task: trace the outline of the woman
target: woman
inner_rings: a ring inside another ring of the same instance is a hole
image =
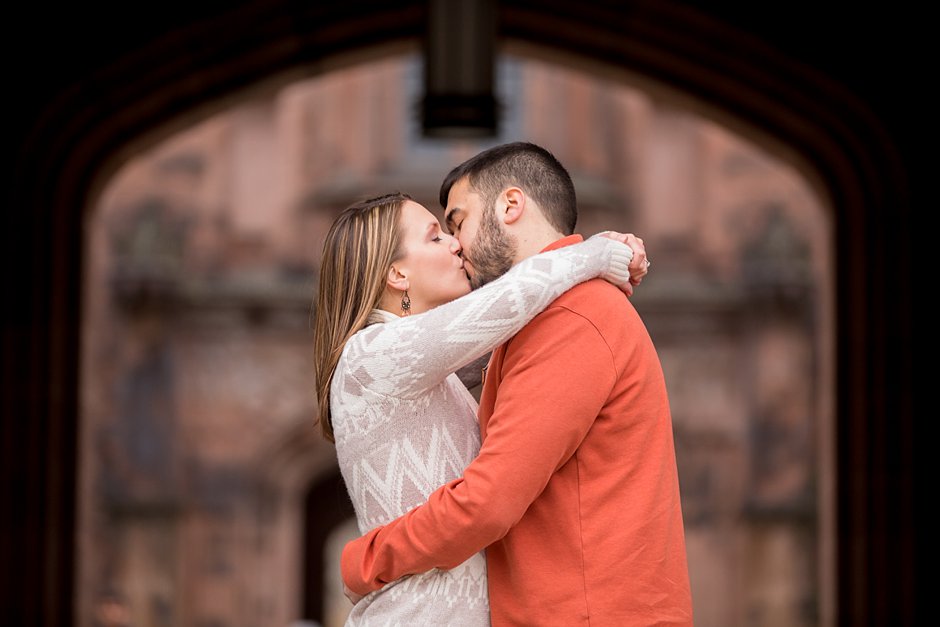
[[[435,217],[405,194],[390,194],[351,206],[338,217],[326,239],[321,266],[316,323],[317,390],[322,432],[336,444],[339,464],[356,511],[360,533],[385,524],[425,501],[438,486],[459,477],[481,448],[475,400],[453,373],[510,338],[553,300],[578,283],[599,276],[624,287],[629,281],[630,248],[611,239],[596,237],[576,245],[541,254],[520,263],[501,278],[471,293],[458,241],[443,230]],[[484,555],[480,553],[450,571],[434,570],[393,582],[354,605],[348,625],[489,625]]]

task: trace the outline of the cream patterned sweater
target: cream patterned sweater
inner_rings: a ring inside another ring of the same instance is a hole
[[[424,313],[401,318],[388,312],[374,310],[371,324],[353,336],[344,348],[331,385],[331,410],[339,464],[356,512],[360,533],[385,524],[427,500],[432,491],[459,476],[481,449],[476,402],[453,372],[509,339],[561,294],[580,282],[600,276],[620,285],[626,282],[632,251],[626,245],[598,236],[579,244],[527,258],[499,279],[463,297]],[[373,627],[425,625],[489,626],[485,557],[482,551],[450,571],[434,570],[392,582],[355,605],[346,624]]]

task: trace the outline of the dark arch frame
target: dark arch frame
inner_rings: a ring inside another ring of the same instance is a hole
[[[4,508],[0,560],[15,570],[2,572],[3,614],[22,624],[63,625],[72,624],[83,216],[99,186],[132,151],[232,98],[296,71],[311,73],[325,61],[414,40],[423,32],[425,8],[422,0],[298,2],[284,0],[190,3],[169,1],[108,11],[123,27],[115,30],[86,8],[12,16],[15,67],[8,82],[19,90],[10,100],[14,157],[4,217],[4,282],[17,304],[4,310],[2,380],[3,418],[0,458]],[[804,3],[780,3],[772,20],[723,6],[694,7],[694,2],[642,0],[626,3],[505,0],[500,5],[501,34],[516,41],[566,51],[644,76],[688,94],[716,113],[758,131],[802,166],[829,200],[835,226],[838,592],[840,624],[912,623],[914,619],[917,520],[915,509],[913,366],[912,146],[913,126],[906,110],[888,98],[902,83],[887,70],[863,76],[853,65],[867,42],[860,36],[847,42],[854,55],[826,52],[827,29],[840,23],[841,14]],[[915,19],[885,10],[855,17],[871,32],[890,28],[885,19],[913,25]],[[884,51],[902,67],[914,67],[906,48]],[[869,252],[890,250],[891,266]],[[861,63],[871,70],[873,55]]]

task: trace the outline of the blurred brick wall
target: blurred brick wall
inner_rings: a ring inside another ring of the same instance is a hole
[[[132,160],[109,184],[88,223],[82,374],[82,432],[78,598],[81,625],[285,625],[302,616],[305,594],[303,560],[307,490],[336,471],[332,449],[315,435],[310,310],[321,240],[337,211],[366,194],[401,189],[437,212],[437,187],[449,168],[490,144],[527,138],[554,151],[576,179],[584,234],[615,227],[642,235],[654,265],[634,299],[660,352],[672,405],[697,625],[816,625],[826,557],[832,550],[830,525],[832,287],[829,225],[819,201],[793,169],[717,126],[637,89],[538,61],[507,56],[499,65],[506,120],[500,138],[484,143],[423,141],[413,118],[420,80],[418,60],[409,55],[325,75],[209,119]],[[341,621],[343,603],[331,585],[323,613]]]

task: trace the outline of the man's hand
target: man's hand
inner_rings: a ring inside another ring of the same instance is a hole
[[[357,604],[363,598],[363,595],[359,595],[348,588],[344,582],[343,585],[343,591],[346,597],[351,601],[353,605]]]
[[[607,231],[599,234],[599,235],[610,238],[625,244],[633,250],[633,256],[628,266],[630,273],[630,285],[622,288],[629,297],[633,295],[633,286],[638,286],[646,275],[651,264],[647,257],[645,248],[642,239],[631,233],[624,234],[612,231]]]

